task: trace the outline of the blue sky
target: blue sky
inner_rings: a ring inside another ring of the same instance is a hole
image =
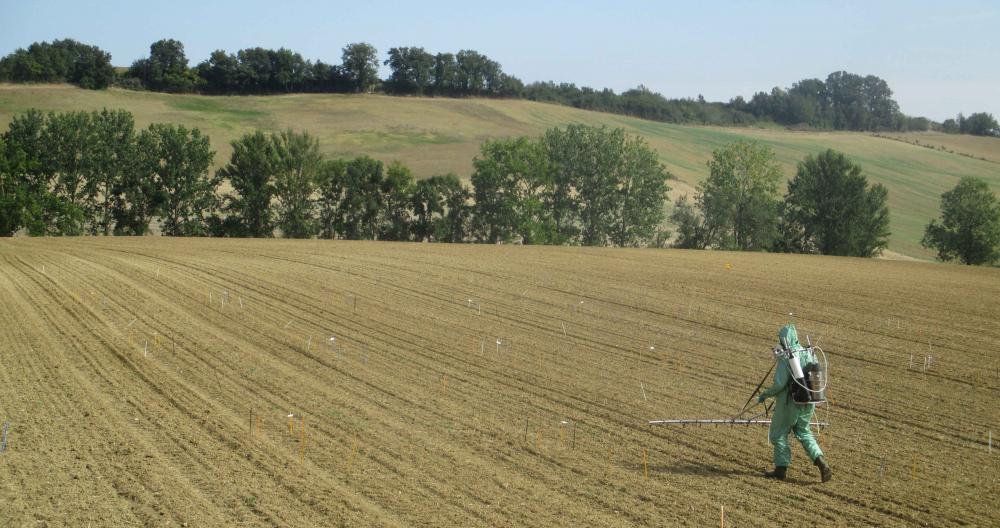
[[[181,39],[193,66],[215,49],[234,50],[254,46],[291,48],[309,59],[339,63],[341,47],[350,42],[365,41],[374,44],[384,56],[389,47],[418,45],[432,52],[475,49],[500,62],[506,71],[526,81],[555,80],[620,91],[641,84],[670,97],[695,97],[702,93],[708,100],[724,100],[811,77],[823,78],[836,69],[880,76],[888,81],[904,113],[942,120],[959,112],[987,111],[1000,116],[1000,2],[849,1],[827,2],[760,1],[754,2],[617,2],[563,1],[449,2],[315,2],[174,0],[169,2],[0,0],[0,55],[35,41],[69,37],[100,46],[112,54],[114,64],[126,66],[148,53],[148,45],[159,38]]]

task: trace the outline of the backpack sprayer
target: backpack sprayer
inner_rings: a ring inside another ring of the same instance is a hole
[[[802,347],[799,343],[794,325],[784,325],[779,333],[779,346],[773,349],[775,361],[745,403],[741,411],[731,418],[725,419],[670,419],[648,421],[649,425],[770,425],[771,420],[767,418],[773,402],[765,407],[764,411],[748,418],[743,418],[750,404],[760,391],[776,366],[782,363],[780,359],[785,359],[784,366],[789,372],[790,382],[788,386],[788,396],[795,404],[802,405],[826,403],[825,394],[828,383],[828,361],[824,351],[818,346],[812,345],[810,337],[806,336],[808,347]],[[817,421],[809,424],[818,427],[827,427],[830,423]],[[823,366],[816,359],[816,351],[823,357]]]

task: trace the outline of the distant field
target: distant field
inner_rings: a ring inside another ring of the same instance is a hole
[[[918,135],[910,138],[946,146],[944,151],[858,133],[795,132],[772,129],[741,129],[672,125],[527,101],[471,99],[447,99],[344,95],[299,95],[256,97],[216,97],[173,95],[119,90],[89,91],[62,85],[0,85],[0,126],[5,127],[13,115],[33,107],[49,110],[124,108],[134,113],[140,126],[153,122],[174,122],[200,128],[210,136],[217,153],[215,166],[223,165],[231,152],[229,141],[254,128],[274,130],[288,127],[307,130],[320,137],[322,150],[329,156],[353,156],[365,153],[386,161],[399,160],[409,165],[420,178],[449,171],[468,178],[472,161],[483,141],[513,135],[537,135],[548,128],[576,122],[625,128],[630,133],[643,135],[659,153],[664,164],[679,178],[673,194],[693,193],[694,185],[708,174],[705,164],[713,149],[736,139],[754,139],[770,145],[776,152],[787,176],[792,177],[797,160],[828,147],[843,151],[862,164],[870,178],[889,187],[893,237],[890,246],[893,251],[922,259],[933,256],[918,245],[925,225],[938,214],[939,195],[954,185],[961,176],[972,175],[984,178],[1000,192],[1000,139],[962,136]],[[986,161],[956,154],[963,152]]]
[[[326,241],[83,237],[0,240],[0,421],[10,422],[8,450],[0,455],[0,526],[381,527],[719,526],[724,506],[727,526],[987,526],[997,524],[1000,453],[989,454],[1000,435],[1000,269],[815,256],[699,251]],[[787,482],[765,482],[759,475],[772,461],[764,426],[650,428],[648,419],[734,416],[770,365],[778,327],[791,320],[830,356],[830,405],[818,408],[819,418],[832,424],[818,436],[836,476],[824,485],[796,443]]]

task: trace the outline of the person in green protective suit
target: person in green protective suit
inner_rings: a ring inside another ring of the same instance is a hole
[[[769,439],[773,446],[775,470],[764,473],[765,477],[783,480],[791,460],[791,451],[788,441],[788,434],[793,432],[813,462],[819,469],[822,482],[828,482],[832,477],[832,471],[825,461],[821,450],[812,434],[809,425],[814,413],[815,404],[798,404],[793,401],[791,394],[791,385],[795,382],[792,377],[788,358],[779,356],[773,380],[773,385],[761,393],[758,399],[759,404],[771,397],[775,398],[772,420],[769,431]],[[817,361],[811,351],[799,345],[794,325],[789,324],[782,327],[779,333],[779,346],[786,350],[796,350],[802,368]]]

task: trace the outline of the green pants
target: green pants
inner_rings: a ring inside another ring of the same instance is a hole
[[[823,454],[814,437],[809,425],[814,412],[814,404],[803,405],[781,402],[782,404],[776,404],[769,432],[769,440],[773,444],[774,456],[774,466],[779,467],[786,467],[790,465],[791,459],[791,451],[788,441],[788,434],[792,432],[802,445],[812,462]]]

